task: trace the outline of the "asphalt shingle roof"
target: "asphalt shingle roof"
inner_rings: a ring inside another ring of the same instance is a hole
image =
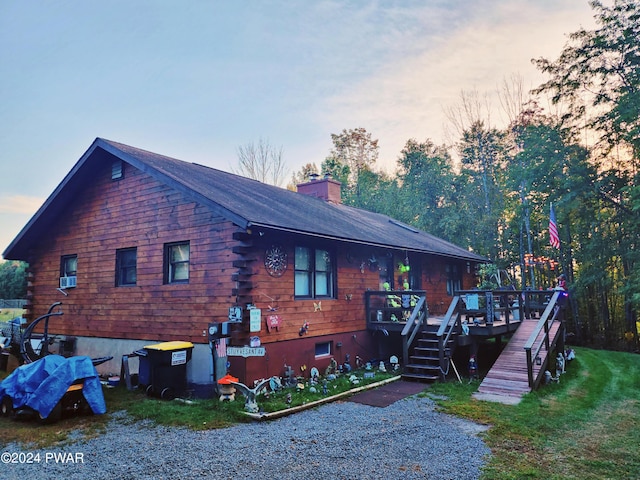
[[[432,235],[396,221],[387,216],[339,204],[335,204],[202,165],[186,162],[104,139],[98,138],[87,151],[32,219],[5,251],[5,258],[22,259],[30,243],[67,199],[71,197],[74,189],[90,180],[92,162],[111,160],[115,157],[140,169],[158,180],[175,188],[194,200],[207,205],[219,214],[243,228],[267,228],[367,245],[420,252],[474,261],[487,261],[485,258]]]

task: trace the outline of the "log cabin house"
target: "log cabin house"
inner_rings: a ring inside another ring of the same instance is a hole
[[[60,339],[72,339],[73,353],[95,357],[112,355],[115,359],[98,367],[102,373],[120,372],[120,358],[149,344],[177,340],[195,344],[187,371],[190,385],[207,390],[224,374],[212,359],[212,353],[226,346],[228,371],[245,383],[290,371],[302,376],[314,366],[323,371],[333,357],[337,362],[371,360],[390,354],[400,355],[393,343],[393,329],[371,328],[374,321],[390,324],[406,321],[397,305],[371,303],[388,295],[399,300],[403,293],[426,297],[430,313],[443,314],[456,290],[474,288],[476,265],[487,259],[387,216],[343,205],[340,201],[340,183],[330,178],[311,179],[294,192],[201,165],[185,162],[98,137],[4,252],[4,258],[29,262],[27,321],[41,315],[55,302],[61,301],[64,315],[54,318],[49,328]],[[210,324],[229,326],[228,338],[220,341],[207,335]]]

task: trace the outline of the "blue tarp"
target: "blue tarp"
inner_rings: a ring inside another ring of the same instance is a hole
[[[7,395],[12,399],[14,410],[27,406],[40,413],[43,418],[47,417],[72,384],[78,380],[84,380],[82,392],[87,402],[94,414],[105,414],[106,408],[102,389],[97,372],[90,358],[85,356],[76,356],[68,358],[57,355],[48,355],[37,361],[19,367],[0,383],[0,398]]]

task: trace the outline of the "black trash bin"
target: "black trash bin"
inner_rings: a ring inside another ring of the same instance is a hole
[[[140,383],[146,386],[146,395],[157,395],[164,399],[170,399],[187,389],[187,380],[186,369],[192,355],[193,346],[192,342],[178,341],[171,341],[145,346],[143,350],[147,356],[140,356]]]

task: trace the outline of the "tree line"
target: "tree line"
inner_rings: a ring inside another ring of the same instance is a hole
[[[508,270],[518,279],[520,288],[550,288],[556,275],[563,273],[569,278],[571,311],[569,327],[575,343],[597,347],[635,351],[638,347],[637,317],[640,306],[640,275],[638,245],[640,237],[640,116],[640,6],[636,1],[616,0],[609,8],[598,1],[590,2],[598,28],[574,32],[557,60],[533,59],[535,66],[548,75],[548,81],[527,93],[517,79],[506,80],[499,98],[510,119],[506,128],[493,127],[478,93],[463,93],[460,105],[447,112],[458,138],[449,145],[437,145],[430,140],[409,139],[400,153],[393,174],[377,169],[378,143],[364,128],[346,129],[332,136],[333,148],[319,167],[309,163],[293,175],[291,186],[305,180],[310,172],[328,174],[341,182],[343,203],[388,215],[490,258],[498,268]],[[549,239],[550,208],[553,203],[561,248],[550,247]],[[551,109],[541,107],[543,100],[550,99]]]

